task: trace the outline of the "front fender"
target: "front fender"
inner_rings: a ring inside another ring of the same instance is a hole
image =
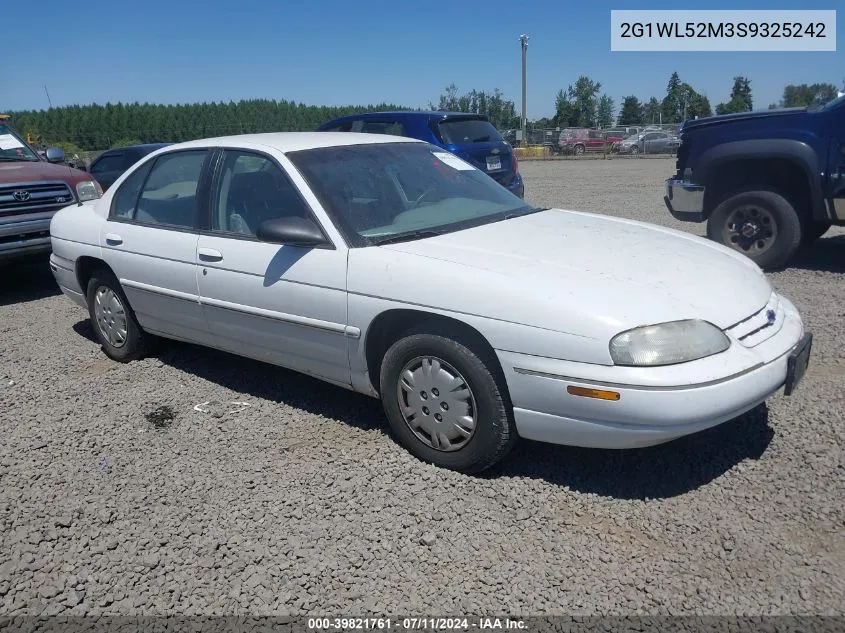
[[[826,210],[822,193],[821,174],[818,155],[809,143],[803,140],[770,138],[741,140],[719,144],[704,151],[698,158],[694,178],[696,182],[710,186],[709,179],[713,170],[726,163],[738,160],[761,159],[781,159],[789,161],[801,169],[809,183],[813,216],[820,220],[826,219]]]

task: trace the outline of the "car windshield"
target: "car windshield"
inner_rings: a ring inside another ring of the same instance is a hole
[[[504,140],[493,124],[488,121],[479,119],[457,119],[455,120],[440,121],[439,126],[439,130],[444,142],[448,144],[464,144],[494,142],[499,142]]]
[[[448,152],[427,143],[382,143],[330,147],[292,152],[288,155],[352,246],[363,246],[454,231],[536,211],[489,176]]]
[[[4,124],[0,123],[0,161],[39,161],[38,157],[20,138],[11,128]]]

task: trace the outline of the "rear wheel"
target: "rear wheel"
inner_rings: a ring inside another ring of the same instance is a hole
[[[512,412],[503,377],[494,356],[463,339],[460,334],[447,331],[430,331],[414,330],[405,334],[388,349],[381,366],[380,391],[385,412],[396,440],[418,458],[441,467],[468,473],[481,472],[501,460],[511,449],[517,438]]]
[[[783,266],[792,256],[799,247],[802,237],[802,226],[798,213],[789,201],[777,192],[769,190],[749,190],[734,194],[724,200],[715,208],[708,221],[707,230],[708,237],[746,255],[762,268],[771,269]]]
[[[141,358],[151,347],[152,337],[141,329],[118,281],[109,269],[98,269],[92,274],[87,287],[87,299],[90,317],[94,332],[105,354],[116,361],[127,362]]]

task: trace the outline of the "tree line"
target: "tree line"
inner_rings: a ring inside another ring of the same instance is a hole
[[[130,144],[167,141],[178,142],[220,135],[277,131],[308,131],[333,118],[364,111],[383,110],[413,111],[420,109],[385,103],[356,106],[315,106],[283,100],[254,99],[237,101],[168,105],[142,103],[111,103],[9,112],[17,129],[41,145],[61,145],[68,152],[95,150]],[[714,110],[708,98],[674,72],[669,78],[665,95],[641,100],[635,94],[624,97],[618,112],[613,99],[602,90],[602,84],[585,75],[556,94],[554,117],[534,120],[531,124],[534,128],[601,127],[681,122],[686,119],[713,115]],[[449,84],[436,103],[428,103],[431,110],[470,112],[486,115],[499,130],[519,128],[519,117],[514,101],[506,98],[500,90],[487,91],[474,89],[460,94],[455,84]],[[806,106],[824,103],[836,97],[838,90],[833,83],[786,85],[780,101],[768,108]],[[728,100],[715,106],[716,115],[753,110],[752,83],[746,76],[733,77],[733,86]]]

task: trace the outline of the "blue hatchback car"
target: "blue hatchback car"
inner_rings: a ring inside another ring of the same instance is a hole
[[[332,120],[318,127],[315,131],[335,131],[386,134],[409,137],[425,141],[440,147],[460,157],[486,173],[520,198],[524,198],[524,186],[522,178],[518,171],[518,162],[513,150],[486,116],[466,113],[440,112],[399,111],[395,112],[373,112],[350,115]]]

